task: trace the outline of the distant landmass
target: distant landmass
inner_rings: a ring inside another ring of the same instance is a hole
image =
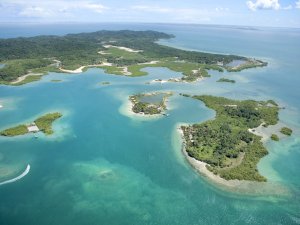
[[[42,75],[51,72],[79,73],[90,67],[97,67],[105,69],[105,73],[130,76],[138,76],[147,75],[147,72],[141,71],[142,68],[149,67],[165,67],[183,74],[182,80],[190,82],[205,77],[209,76],[207,70],[213,70],[224,71],[222,70],[235,71],[260,66],[267,66],[266,62],[241,56],[233,55],[215,54],[193,51],[188,51],[161,45],[156,42],[160,39],[169,39],[175,37],[172,35],[155,31],[132,31],[128,30],[116,31],[108,31],[105,30],[91,33],[70,34],[63,36],[41,36],[22,38],[0,39],[0,64],[2,65],[0,69],[0,84],[19,85],[41,79]]]

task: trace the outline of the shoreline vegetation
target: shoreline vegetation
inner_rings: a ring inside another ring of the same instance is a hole
[[[278,123],[278,112],[280,108],[274,101],[261,101],[247,100],[241,101],[228,99],[223,97],[217,97],[205,95],[199,96],[192,96],[181,94],[182,96],[194,98],[204,102],[206,106],[216,111],[216,117],[212,120],[197,124],[180,126],[179,130],[183,139],[183,153],[189,162],[199,173],[203,174],[215,183],[228,187],[248,190],[249,187],[259,183],[266,184],[267,179],[260,174],[257,168],[257,164],[261,158],[269,153],[262,143],[263,135],[255,130],[259,127],[266,127],[274,125]]]
[[[183,50],[161,45],[155,42],[161,39],[169,39],[175,37],[169,34],[153,31],[135,31],[123,30],[121,31],[101,31],[90,33],[70,34],[63,36],[41,36],[21,38],[0,39],[0,52],[1,50],[0,63],[5,65],[0,70],[0,84],[9,85],[20,85],[35,81],[40,80],[42,76],[49,72],[66,73],[80,73],[86,70],[90,67],[101,68],[108,74],[121,75],[134,77],[148,75],[142,69],[148,67],[164,67],[177,72],[181,72],[183,75],[179,81],[192,82],[210,76],[207,70],[216,70],[222,72],[225,70],[232,72],[239,71],[250,68],[266,66],[266,62],[241,56],[217,54]]]
[[[129,96],[129,100],[131,103],[131,111],[136,114],[148,116],[159,115],[163,115],[167,116],[169,115],[165,112],[167,109],[166,102],[168,97],[172,96],[172,92],[155,92],[151,93],[146,93]]]
[[[0,135],[3,136],[11,137],[28,134],[29,133],[34,133],[41,132],[45,134],[46,135],[50,135],[54,133],[52,129],[52,123],[56,120],[63,116],[62,115],[62,114],[58,112],[54,112],[56,113],[49,113],[42,116],[34,120],[33,122],[29,124],[25,124],[17,125],[17,126],[0,131]]]

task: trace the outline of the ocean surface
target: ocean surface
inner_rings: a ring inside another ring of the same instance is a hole
[[[0,225],[50,225],[54,224],[73,225],[86,225],[97,224],[106,225],[176,224],[181,225],[268,224],[281,225],[300,224],[300,63],[300,30],[280,28],[253,28],[222,26],[138,24],[12,25],[0,25],[0,38],[54,34],[61,35],[68,33],[89,32],[103,29],[110,30],[128,29],[135,30],[156,30],[176,35],[176,39],[162,40],[159,43],[184,49],[249,56],[269,61],[269,66],[262,68],[251,69],[236,73],[222,73],[211,71],[212,77],[199,82],[188,84],[184,83],[144,84],[154,79],[166,79],[182,75],[164,68],[146,68],[148,76],[133,78],[105,74],[101,69],[92,68],[81,74],[72,75],[51,73],[38,82],[28,84],[18,87],[0,86],[0,130],[18,124],[31,121],[35,118],[47,112],[61,111],[64,116],[54,123],[55,134],[49,137],[39,134],[37,139],[33,135],[11,138],[0,137],[0,182],[19,176],[30,163],[30,172],[20,180],[0,186]],[[209,94],[237,99],[274,100],[284,107],[280,112],[280,122],[293,129],[293,135],[282,139],[278,142],[268,141],[265,145],[270,153],[260,161],[258,168],[260,173],[267,177],[269,182],[284,189],[289,194],[263,193],[252,195],[237,193],[219,188],[196,173],[185,160],[181,152],[181,142],[176,127],[181,123],[193,123],[212,119],[215,113],[199,101],[179,96],[178,93],[199,94]],[[174,95],[168,101],[170,116],[146,120],[130,116],[125,112],[128,95],[152,91],[173,91]],[[216,82],[221,76],[236,80],[236,84]],[[63,82],[50,82],[58,78]],[[100,85],[107,81],[111,85]]]

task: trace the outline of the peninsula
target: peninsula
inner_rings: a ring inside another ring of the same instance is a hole
[[[62,117],[62,114],[58,112],[54,112],[56,113],[51,113],[44,115],[40,117],[35,120],[30,124],[24,124],[20,125],[0,131],[0,135],[3,136],[14,137],[12,136],[24,135],[30,133],[42,132],[46,135],[50,135],[53,134],[52,125],[53,122],[59,118]]]
[[[279,107],[274,101],[261,101],[247,100],[241,101],[228,99],[223,97],[218,97],[204,95],[192,97],[204,102],[206,106],[216,111],[216,115],[214,119],[199,124],[195,124],[187,126],[181,126],[184,140],[184,153],[193,160],[188,160],[193,163],[195,160],[204,164],[200,169],[206,173],[210,173],[219,177],[225,180],[239,180],[265,182],[266,178],[261,175],[257,169],[257,164],[261,158],[269,153],[262,143],[261,138],[250,131],[257,127],[262,125],[265,127],[277,124]],[[190,97],[188,94],[182,96]],[[277,138],[273,136],[272,139]]]
[[[21,38],[0,39],[0,63],[4,65],[0,70],[0,84],[13,85],[21,85],[30,82],[36,81],[49,72],[80,73],[90,67],[96,67],[104,69],[106,73],[118,75],[133,76],[138,76],[147,75],[147,72],[140,70],[146,67],[165,67],[169,69],[183,74],[182,81],[191,82],[204,77],[209,77],[208,70],[229,71],[238,71],[249,68],[260,66],[265,66],[268,64],[256,59],[233,55],[214,54],[194,51],[183,50],[161,45],[156,42],[161,39],[169,39],[175,37],[172,35],[154,31],[131,31],[127,30],[117,31],[107,31],[106,30],[90,33],[70,34],[63,36],[41,36]]]

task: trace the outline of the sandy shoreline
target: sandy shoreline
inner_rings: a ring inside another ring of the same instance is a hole
[[[9,83],[12,84],[16,84],[23,81],[29,76],[40,76],[44,74],[41,73],[30,73],[19,77],[15,80]]]
[[[58,69],[61,71],[67,73],[77,74],[78,73],[82,73],[84,68],[91,67],[97,67],[108,66],[112,66],[112,63],[104,62],[100,64],[99,64],[90,65],[82,66],[74,70],[69,70],[61,68]]]
[[[183,135],[183,131],[181,128],[182,125],[186,126],[186,124],[181,124],[175,128],[179,133],[182,140],[182,146],[181,150],[185,158],[190,165],[210,183],[222,189],[236,193],[255,195],[261,195],[259,194],[268,195],[288,195],[289,193],[288,189],[279,183],[265,182],[248,181],[242,180],[226,180],[208,170],[206,167],[207,163],[197,160],[189,156],[185,148],[185,143]]]

